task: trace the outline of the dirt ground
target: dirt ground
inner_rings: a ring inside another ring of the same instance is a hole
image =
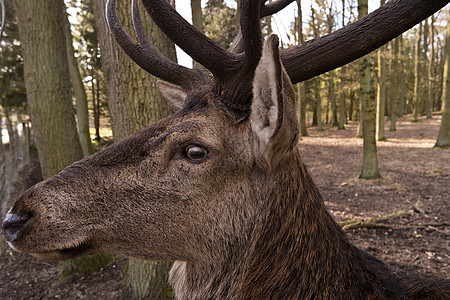
[[[359,247],[382,260],[396,272],[405,276],[418,272],[425,276],[437,276],[450,278],[450,149],[443,150],[433,148],[439,130],[440,116],[434,114],[433,119],[420,118],[420,123],[411,123],[408,117],[398,119],[397,132],[389,132],[387,123],[386,132],[387,142],[378,142],[378,155],[380,172],[383,178],[376,180],[358,180],[362,164],[362,140],[354,138],[357,124],[351,123],[346,126],[347,130],[338,130],[326,127],[325,131],[317,132],[316,128],[309,128],[310,137],[304,137],[300,144],[303,159],[321,191],[327,206],[338,221],[379,217],[401,210],[411,209],[415,205],[421,213],[417,212],[382,222],[393,228],[361,229],[347,231],[349,238]],[[0,257],[0,299],[120,299],[123,282],[122,270],[126,259],[120,258],[96,273],[71,276],[58,285],[58,264],[38,261],[28,256],[7,250]]]

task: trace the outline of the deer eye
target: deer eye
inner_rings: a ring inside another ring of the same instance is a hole
[[[196,145],[190,145],[185,148],[185,156],[190,160],[195,162],[199,162],[206,158],[208,151],[204,148],[200,146]]]

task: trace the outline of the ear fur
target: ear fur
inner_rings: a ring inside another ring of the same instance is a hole
[[[180,87],[178,86],[164,81],[158,80],[156,84],[158,88],[163,95],[167,102],[175,112],[176,112],[182,109],[184,105],[187,95],[185,91]]]
[[[298,129],[298,124],[295,106],[295,98],[291,82],[282,65],[279,54],[279,41],[277,35],[273,34],[264,42],[262,57],[256,69],[253,85],[253,97],[252,108],[250,119],[252,129],[255,139],[254,147],[258,160],[271,169],[277,166],[284,155],[297,143]]]

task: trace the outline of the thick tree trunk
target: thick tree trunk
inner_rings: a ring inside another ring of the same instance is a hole
[[[119,47],[113,39],[105,20],[104,11],[106,0],[94,1],[94,11],[99,31],[105,33],[100,35],[100,46],[102,50],[103,70],[107,84],[107,97],[111,115],[114,141],[118,141],[154,122],[169,115],[172,111],[156,87],[157,78],[147,73],[135,64]],[[167,281],[167,276],[156,276],[155,274],[166,274],[169,268],[167,263],[159,263],[130,259],[126,279],[123,297],[131,299],[172,299],[171,289]],[[155,47],[172,60],[176,61],[176,56],[174,44],[164,36],[162,32],[157,28],[141,7],[143,23],[147,25],[147,32]],[[117,12],[122,24],[133,37],[134,33],[129,3],[119,1],[117,5]],[[158,297],[154,296],[154,290],[160,291]]]
[[[44,178],[54,175],[73,162],[83,157],[81,148],[77,133],[70,90],[70,81],[62,20],[62,3],[48,0],[37,1],[15,0],[16,8],[19,21],[18,23],[24,59],[24,69],[29,111],[31,116]]]
[[[79,138],[84,157],[93,154],[94,150],[90,136],[89,127],[88,105],[86,93],[76,59],[74,55],[73,43],[73,39],[67,14],[65,5],[63,5],[63,13],[65,36],[66,45],[70,78],[72,85],[76,101],[77,122]]]
[[[440,147],[445,148],[450,147],[450,21],[447,20],[447,28],[445,50],[445,57],[443,79],[442,102],[442,119],[437,141],[434,147]]]
[[[367,55],[359,60],[360,80],[360,93],[361,115],[360,117],[364,142],[363,143],[363,164],[360,178],[367,179],[372,179],[379,178],[380,174],[378,168],[375,134],[375,99],[371,81],[371,77],[370,56]],[[358,3],[359,19],[368,13],[368,0],[359,0]]]
[[[81,159],[83,155],[76,127],[70,89],[70,83],[64,27],[63,2],[46,0],[37,1],[15,0],[18,21],[24,59],[25,80],[28,102],[28,107],[33,125],[33,129],[42,169],[43,178],[47,178],[54,175],[73,162]],[[92,269],[94,263],[98,263],[97,256],[88,258],[81,258],[76,261],[67,261],[61,264],[61,272],[64,276],[74,269],[81,272]]]

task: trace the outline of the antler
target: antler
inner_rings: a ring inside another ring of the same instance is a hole
[[[156,49],[145,35],[136,2],[133,0],[133,20],[136,28],[137,34],[142,46],[133,40],[123,28],[118,18],[116,10],[116,0],[108,0],[106,8],[106,13],[108,24],[117,42],[132,60],[145,70],[153,75],[178,85],[187,90],[191,90],[197,83],[205,80],[205,76],[199,69],[190,69],[179,65],[167,58],[159,52]]]
[[[407,0],[391,0],[381,7],[358,21],[328,35],[322,37],[282,51],[281,52],[282,61],[293,83],[300,82],[334,69],[344,65],[367,54],[381,46],[428,17],[443,7],[448,4],[448,0],[431,0],[427,1]]]
[[[0,33],[0,38],[1,40],[1,36],[4,30],[5,20],[5,10],[4,1],[2,0],[0,1],[2,14],[1,16],[1,20]]]
[[[176,44],[194,59],[206,68],[213,74],[216,84],[216,91],[232,111],[249,113],[252,91],[251,82],[262,51],[262,42],[259,22],[260,14],[261,0],[254,0],[242,1],[241,8],[242,12],[241,27],[244,38],[243,45],[244,53],[235,53],[225,50],[186,21],[178,13],[166,0],[143,0],[144,7],[161,30]],[[191,90],[197,81],[207,81],[207,76],[196,68],[192,69],[182,67],[165,57],[156,50],[145,33],[139,13],[139,9],[136,0],[132,0],[134,26],[140,44],[134,41],[126,32],[121,25],[116,12],[116,0],[109,0],[107,4],[107,19],[114,36],[121,47],[137,64],[150,73],[163,79],[181,86],[187,90]]]

